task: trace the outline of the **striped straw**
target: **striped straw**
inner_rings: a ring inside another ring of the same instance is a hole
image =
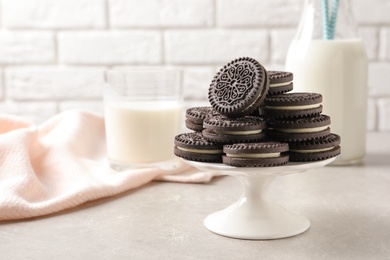
[[[326,40],[330,40],[334,39],[336,25],[337,19],[338,8],[339,4],[339,0],[333,0],[332,2],[330,19],[329,16],[329,11],[328,0],[322,0],[322,11],[323,31],[323,38]]]
[[[322,0],[322,12],[323,30],[323,37],[325,40],[329,40],[329,30],[328,13],[329,13],[328,2],[327,0]]]
[[[336,25],[337,19],[337,15],[339,3],[339,0],[333,0],[332,4],[331,17],[329,23],[330,35],[330,39],[334,39]]]

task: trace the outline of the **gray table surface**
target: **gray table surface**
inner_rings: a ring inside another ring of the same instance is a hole
[[[0,223],[0,259],[390,259],[390,133],[368,134],[368,153],[364,165],[344,167],[327,167],[302,173],[279,177],[272,183],[270,194],[279,204],[310,219],[312,225],[308,231],[298,236],[278,240],[256,241],[233,239],[217,235],[208,231],[203,225],[203,219],[210,213],[222,209],[236,201],[241,194],[241,187],[235,178],[226,176],[214,179],[210,184],[185,184],[156,182],[117,196],[88,203],[71,210],[45,217],[32,220]]]

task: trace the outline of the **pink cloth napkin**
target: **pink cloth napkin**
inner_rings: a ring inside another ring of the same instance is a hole
[[[204,183],[209,181],[218,173],[189,171],[194,170],[179,160],[163,168],[152,167],[128,170],[118,172],[110,169],[106,157],[104,122],[102,117],[91,113],[79,111],[69,111],[57,115],[37,127],[16,116],[0,115],[0,220],[9,220],[29,218],[49,214],[79,205],[87,201],[115,195],[140,186],[154,180],[180,182]]]

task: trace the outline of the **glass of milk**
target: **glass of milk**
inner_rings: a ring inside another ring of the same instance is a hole
[[[331,116],[331,131],[341,136],[341,153],[332,164],[354,164],[362,161],[365,155],[366,137],[367,70],[367,57],[362,41],[358,38],[357,27],[354,22],[350,0],[342,0],[337,7],[329,5],[328,12],[324,11],[324,0],[306,0],[300,24],[296,35],[289,48],[286,59],[286,70],[294,73],[294,91],[316,92],[323,94],[323,113]],[[334,23],[333,34],[328,31],[324,31],[325,22],[323,16],[328,13],[328,19]],[[337,16],[332,17],[332,9],[337,11]],[[335,5],[337,1],[327,1]]]
[[[106,72],[106,85],[104,93],[104,108],[107,150],[108,159],[112,168],[118,170],[167,162],[174,158],[173,145],[174,136],[180,132],[182,123],[182,104],[183,100],[181,78],[181,72],[175,69],[161,68],[138,68],[126,70],[110,70]]]

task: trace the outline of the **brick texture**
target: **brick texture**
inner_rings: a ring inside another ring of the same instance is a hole
[[[183,89],[184,97],[186,101],[197,101],[208,100],[208,90],[211,82],[216,72],[215,68],[209,67],[188,67],[183,69]]]
[[[106,24],[104,5],[104,0],[27,0],[3,0],[2,5],[3,21],[5,26],[11,28],[77,28],[103,28]]]
[[[378,111],[379,131],[390,131],[390,98],[383,98],[378,100]]]
[[[102,111],[101,93],[105,70],[115,67],[166,66],[183,69],[183,91],[187,106],[208,105],[207,90],[216,71],[228,61],[241,56],[250,56],[257,59],[269,70],[284,70],[285,56],[291,40],[296,31],[305,1],[299,0],[141,0],[0,0],[0,110],[5,113],[22,114],[41,120],[63,110],[79,108],[97,112]],[[369,91],[367,128],[371,131],[390,131],[390,84],[390,0],[350,0],[369,59]]]
[[[371,63],[369,66],[369,77],[368,81],[369,87],[369,94],[373,97],[390,96],[390,88],[388,83],[386,82],[390,82],[390,64],[381,62],[379,63]]]
[[[365,27],[359,28],[359,32],[366,50],[367,56],[370,61],[374,61],[378,59],[378,47],[379,43],[378,36],[379,33],[377,28]]]
[[[17,68],[7,69],[5,75],[6,73],[7,92],[9,93],[9,97],[14,100],[49,100],[72,99],[100,99],[102,95],[102,91],[104,80],[104,69],[71,68],[35,67],[33,68]]]
[[[385,27],[387,28],[382,28],[380,34],[380,59],[390,61],[390,27]]]
[[[372,25],[379,24],[390,24],[390,2],[387,0],[375,0],[371,1],[363,0],[351,0],[353,3],[353,8],[356,19],[360,24],[368,24]]]
[[[207,0],[141,0],[110,0],[110,24],[114,27],[153,27],[157,26],[164,27],[181,27],[208,26],[212,25],[214,8],[213,1]]]
[[[165,34],[165,56],[167,64],[200,64],[204,63],[215,64],[222,64],[237,57],[244,56],[249,56],[255,58],[264,63],[268,61],[269,55],[268,49],[269,45],[268,36],[267,32],[262,30],[213,30],[215,31],[207,30],[183,31],[180,30],[176,31],[170,31]]]
[[[30,32],[24,31],[22,32],[18,31],[12,32],[8,31],[0,32],[0,64],[38,64],[54,62],[55,60],[55,50],[54,41],[52,33],[46,32]]]
[[[182,81],[183,97],[186,102],[198,102],[207,100],[208,89],[211,82],[217,70],[215,67],[211,66],[168,66],[171,68],[180,70],[182,74]],[[113,66],[112,69],[129,70],[140,67],[132,66]],[[152,67],[161,67],[159,66],[149,66]]]
[[[271,34],[271,62],[274,63],[278,63],[283,64],[285,61],[286,56],[290,43],[295,35],[296,31],[295,29],[282,29],[280,30],[273,30]]]
[[[32,122],[39,123],[53,116],[58,113],[57,109],[57,105],[54,101],[46,102],[14,102],[8,101],[0,103],[0,112],[15,115],[22,116],[31,121]]]
[[[59,103],[59,111],[74,110],[84,110],[103,115],[103,102],[104,101],[101,100],[97,101],[63,101]]]
[[[60,58],[60,62],[67,64],[137,64],[141,63],[146,64],[152,64],[161,63],[162,57],[161,36],[159,32],[152,31],[132,32],[115,31],[113,32],[68,32],[60,33],[58,38]]]
[[[271,27],[296,25],[302,12],[302,6],[303,4],[301,0],[274,0],[270,1],[248,0],[217,0],[217,24],[221,26],[235,27],[252,26],[271,26]]]
[[[369,98],[367,104],[367,130],[370,131],[376,131],[377,129],[377,106],[376,101],[375,99]]]

